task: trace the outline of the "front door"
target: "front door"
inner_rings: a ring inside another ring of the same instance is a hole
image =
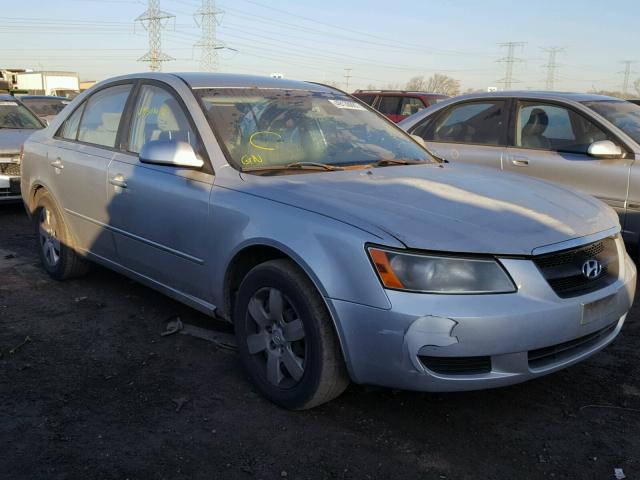
[[[610,140],[616,143],[615,139],[583,115],[564,105],[533,101],[518,101],[516,106],[514,146],[508,148],[502,165],[505,170],[524,174],[562,184],[596,197],[613,207],[618,213],[623,227],[625,219],[625,206],[629,169],[633,159],[597,159],[587,154],[588,147],[594,142],[602,140]]]
[[[507,142],[507,128],[508,118],[506,104],[507,100],[481,100],[454,104],[444,110],[426,118],[411,129],[410,133],[422,137],[426,142],[429,149],[438,156],[455,163],[461,162],[474,164],[499,170]]]
[[[204,155],[203,148],[183,106],[173,92],[158,84],[142,84],[131,112],[126,151],[116,153],[110,166],[108,175],[109,215],[120,263],[125,267],[172,290],[200,301],[210,302],[210,290],[207,259],[213,246],[208,244],[206,235],[210,193],[214,179],[213,174],[204,170],[196,170],[144,163],[139,160],[139,153],[146,142],[157,140],[189,142],[200,157]]]

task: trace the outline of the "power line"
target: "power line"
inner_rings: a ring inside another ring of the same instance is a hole
[[[167,27],[168,22],[176,17],[175,16],[160,9],[160,0],[148,0],[148,9],[135,19],[136,22],[140,22],[145,29],[149,32],[149,51],[144,55],[138,59],[138,61],[149,62],[149,67],[151,71],[160,71],[162,62],[173,60],[175,59],[161,51],[161,30]]]
[[[345,73],[344,77],[346,80],[346,84],[345,91],[349,92],[349,86],[350,80],[352,77],[351,73],[352,69],[353,68],[345,68]]]
[[[513,68],[515,63],[519,63],[523,61],[521,58],[515,58],[515,51],[516,47],[524,47],[525,42],[507,42],[498,44],[500,47],[507,47],[507,56],[497,61],[500,63],[505,63],[506,65],[505,77],[497,81],[497,83],[503,83],[505,91],[511,89],[513,83],[518,83],[521,81],[513,79]]]
[[[201,28],[202,32],[201,38],[194,46],[201,49],[201,54],[200,67],[202,71],[212,72],[218,70],[218,59],[216,50],[225,48],[217,42],[216,35],[216,28],[220,23],[219,16],[223,15],[223,11],[216,9],[214,0],[202,0],[202,6],[196,12],[194,16],[197,25]]]
[[[623,79],[622,91],[623,95],[628,95],[630,76],[633,72],[631,69],[631,65],[637,61],[631,60],[626,60],[621,63],[625,63],[625,67],[624,71],[618,73],[623,73],[624,76]]]
[[[557,54],[565,49],[561,47],[554,46],[552,47],[543,48],[541,49],[549,54],[547,65],[543,66],[547,69],[546,84],[545,86],[546,90],[550,91],[554,90],[554,84],[557,79],[556,72],[558,65],[556,61]]]

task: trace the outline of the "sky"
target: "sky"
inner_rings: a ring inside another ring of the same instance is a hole
[[[459,80],[463,90],[502,86],[497,82],[505,76],[505,64],[497,61],[508,53],[499,44],[506,42],[525,42],[515,52],[520,61],[514,64],[514,89],[541,89],[545,87],[547,55],[543,48],[554,46],[564,48],[557,56],[556,90],[576,91],[599,90],[622,90],[624,60],[640,60],[640,3],[636,0],[539,0],[527,3],[503,0],[344,1],[244,0],[217,0],[216,7],[224,12],[219,18],[217,40],[227,48],[218,50],[219,71],[268,75],[281,72],[286,78],[334,83],[345,89],[403,87],[411,77],[443,73]],[[148,70],[148,65],[136,60],[148,50],[147,31],[134,19],[147,9],[147,0],[0,0],[3,17],[0,22],[0,67],[78,71],[82,80],[100,80],[121,74]],[[161,0],[161,9],[176,16],[165,25],[162,35],[162,51],[176,59],[163,64],[163,71],[200,71],[200,51],[193,46],[202,36],[193,14],[201,5],[201,0]],[[640,77],[640,63],[632,65],[631,83]]]

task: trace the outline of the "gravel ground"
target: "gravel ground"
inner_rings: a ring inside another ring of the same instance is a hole
[[[376,478],[426,479],[543,478],[614,479],[614,468],[622,468],[628,479],[640,478],[640,331],[638,307],[634,307],[620,337],[604,351],[577,366],[525,384],[491,391],[449,394],[425,394],[352,386],[334,402],[306,412],[292,413],[278,408],[261,398],[247,382],[235,352],[204,340],[185,335],[160,336],[168,320],[177,315],[187,323],[219,329],[227,327],[107,269],[95,268],[86,278],[65,282],[52,281],[39,267],[31,225],[20,206],[0,206],[0,479],[257,479]]]

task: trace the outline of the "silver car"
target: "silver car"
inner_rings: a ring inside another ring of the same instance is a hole
[[[611,342],[619,334],[634,296],[636,269],[624,250],[616,213],[598,200],[546,182],[508,175],[497,178],[483,169],[436,162],[420,144],[368,106],[333,88],[304,82],[236,75],[150,73],[116,78],[101,83],[76,98],[47,129],[32,136],[25,146],[22,174],[22,197],[34,221],[43,267],[57,280],[84,274],[89,261],[100,263],[208,314],[234,322],[240,356],[253,383],[273,402],[291,409],[310,408],[340,395],[349,381],[423,391],[468,390],[509,385],[555,371],[585,359]]]
[[[451,161],[483,165],[501,172],[515,172],[560,183],[592,195],[607,203],[618,212],[625,241],[637,255],[640,244],[640,128],[640,107],[622,99],[590,94],[516,91],[465,95],[439,103],[403,121],[400,127],[423,138],[434,152]]]
[[[44,124],[40,121],[36,115],[17,99],[9,95],[0,95],[0,203],[20,201],[20,153],[24,142],[35,130],[43,128]]]

